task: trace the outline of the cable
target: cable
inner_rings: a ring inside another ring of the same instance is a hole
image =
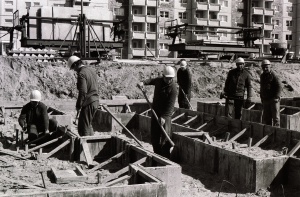
[[[0,37],[1,38],[5,36],[11,32],[9,32]]]
[[[219,195],[223,186],[224,181],[225,182],[231,185],[235,188],[236,197],[237,197],[237,190],[235,186],[233,184],[226,180],[223,180],[221,186],[219,190],[218,197],[219,197]]]

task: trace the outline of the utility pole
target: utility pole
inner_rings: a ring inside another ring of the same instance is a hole
[[[156,0],[156,32],[155,36],[156,34],[155,39],[155,54],[156,58],[159,58],[159,23],[158,16],[159,18],[158,11],[158,0]]]

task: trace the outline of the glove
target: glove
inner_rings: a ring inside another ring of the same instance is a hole
[[[162,125],[163,127],[165,123],[165,119],[161,117],[160,120],[161,127]]]
[[[144,84],[145,83],[141,82],[137,84],[137,87],[141,89],[142,90],[144,90]]]

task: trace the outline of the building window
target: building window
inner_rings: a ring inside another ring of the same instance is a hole
[[[273,38],[275,39],[279,39],[279,34],[273,34]]]
[[[34,2],[34,6],[40,6],[40,2]]]
[[[124,8],[114,8],[114,14],[117,16],[124,16]]]
[[[133,31],[138,31],[138,25],[133,25]]]
[[[133,42],[133,48],[138,48],[138,42]]]
[[[227,22],[228,20],[228,16],[224,15],[219,15],[219,17],[220,21]]]
[[[160,50],[168,50],[168,44],[166,43],[160,43]]]
[[[179,0],[180,3],[187,3],[187,0]]]
[[[161,34],[165,34],[165,28],[164,27],[160,27],[160,32]]]
[[[286,26],[291,27],[293,26],[292,21],[286,21]]]
[[[223,33],[219,33],[217,34],[221,37],[227,37],[227,33],[225,32],[221,32]]]
[[[221,6],[226,7],[228,7],[228,0],[220,0],[220,2]]]
[[[179,19],[187,19],[186,12],[179,12]]]
[[[11,19],[5,19],[5,23],[12,23],[14,21]]]
[[[152,46],[150,42],[147,42],[146,44],[149,49],[153,47]]]
[[[273,5],[273,9],[278,12],[279,10],[279,6],[277,5]]]
[[[30,8],[31,6],[31,2],[25,2],[26,8]]]
[[[6,8],[5,11],[6,12],[13,13],[13,9]]]
[[[169,12],[167,11],[160,11],[160,17],[169,18]]]
[[[292,35],[286,35],[286,40],[289,41],[290,40],[291,42],[292,38]]]
[[[8,5],[13,5],[13,1],[5,1],[5,4]]]
[[[287,6],[287,12],[293,12],[293,7],[291,6]]]
[[[204,18],[204,12],[196,12],[196,18]]]
[[[279,20],[273,20],[273,24],[277,26],[279,26]]]

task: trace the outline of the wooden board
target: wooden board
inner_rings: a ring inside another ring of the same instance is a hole
[[[54,176],[55,182],[58,184],[64,183],[79,182],[84,182],[86,181],[88,177],[86,174],[80,167],[76,166],[76,168],[74,171],[73,169],[67,170],[60,170],[53,168],[51,168],[52,173]]]

